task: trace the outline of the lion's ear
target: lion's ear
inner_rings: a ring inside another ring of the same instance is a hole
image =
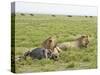
[[[87,37],[83,35],[82,34],[81,38]]]

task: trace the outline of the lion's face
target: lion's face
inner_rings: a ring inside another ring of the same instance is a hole
[[[58,57],[59,59],[58,55],[54,55],[53,53],[52,58],[53,60],[58,61]]]
[[[81,44],[82,46],[87,48],[87,47],[89,43],[89,41],[88,36],[81,36]]]
[[[54,37],[50,37],[43,42],[43,47],[47,49],[52,49],[52,50],[56,47],[57,41],[56,43],[56,38]]]
[[[51,55],[50,59],[52,59],[56,61],[59,59],[59,52],[57,46],[56,49],[55,47],[53,51],[51,51]]]

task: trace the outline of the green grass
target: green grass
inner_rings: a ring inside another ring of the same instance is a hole
[[[60,42],[58,43],[68,41],[73,39],[75,36],[83,34],[87,34],[91,35],[90,39],[91,37],[90,43],[88,48],[78,49],[70,49],[63,51],[60,55],[60,57],[58,61],[48,60],[43,59],[41,60],[36,60],[38,59],[33,60],[30,58],[29,58],[25,61],[26,60],[18,61],[15,64],[16,68],[16,72],[18,73],[29,72],[39,72],[44,71],[42,72],[49,71],[59,71],[63,70],[78,69],[87,69],[96,68],[97,66],[97,51],[96,46],[97,42],[96,40],[97,36],[96,33],[97,17],[90,18],[86,18],[83,16],[78,16],[68,17],[64,15],[58,15],[55,17],[50,16],[52,15],[37,15],[31,16],[27,14],[24,15],[26,16],[22,16],[19,14],[17,14],[15,18],[15,55],[18,56],[22,55],[25,52],[30,49],[35,47],[39,47],[41,46],[41,42],[50,36],[58,35],[57,41]],[[13,19],[12,22],[13,24]]]

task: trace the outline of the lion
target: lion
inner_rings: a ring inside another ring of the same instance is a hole
[[[55,37],[51,37],[47,38],[47,39],[43,41],[42,46],[43,48],[47,49],[54,50],[55,46],[56,48],[57,42],[57,41]]]
[[[58,44],[58,47],[61,49],[76,48],[84,48],[82,47],[87,48],[88,47],[89,41],[89,36],[85,35],[83,35],[78,38],[72,41],[62,43]]]
[[[52,36],[43,41],[42,45],[42,49],[43,48],[47,49],[45,50],[45,54],[46,58],[48,58],[47,51],[48,53],[48,49],[51,53],[54,52],[54,47],[55,49],[57,45],[57,41],[55,36]]]
[[[59,59],[59,56],[62,51],[59,47],[55,47],[52,53],[51,52],[52,59],[57,60]]]

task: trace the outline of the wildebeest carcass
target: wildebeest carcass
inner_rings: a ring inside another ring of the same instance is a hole
[[[45,52],[46,53],[48,58],[55,60],[59,59],[58,58],[58,55],[51,52],[51,51],[44,48],[36,48],[34,49],[33,49],[30,51],[25,52],[24,54],[24,58],[25,60],[27,56],[29,56],[33,59],[32,60],[36,59],[40,59],[38,60],[45,58],[46,58]]]

